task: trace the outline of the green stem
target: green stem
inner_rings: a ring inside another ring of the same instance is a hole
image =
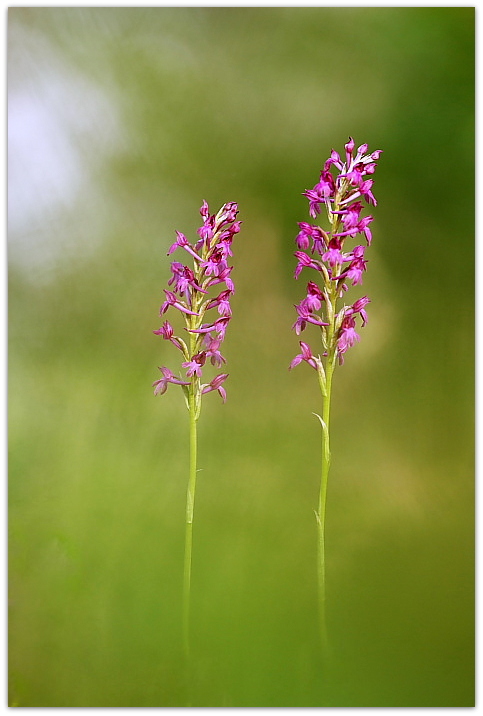
[[[330,410],[332,377],[335,364],[333,359],[327,361],[325,388],[323,393],[322,432],[322,461],[321,478],[317,518],[318,540],[318,591],[319,613],[319,624],[322,647],[324,655],[327,655],[328,643],[326,621],[326,585],[325,552],[325,535],[327,488],[331,457],[330,450],[329,428],[330,424]]]
[[[183,640],[186,659],[189,659],[190,647],[189,633],[190,615],[191,576],[192,554],[192,543],[193,521],[197,466],[197,424],[195,388],[194,379],[189,389],[190,443],[190,462],[189,479],[187,492],[186,513],[185,546],[183,604]]]
[[[327,353],[325,368],[319,374],[319,380],[322,396],[323,405],[321,422],[322,426],[322,446],[321,479],[318,509],[316,513],[318,536],[318,561],[317,566],[318,582],[319,625],[323,657],[327,659],[329,652],[326,619],[326,576],[325,543],[326,508],[328,478],[331,460],[330,445],[330,415],[332,380],[337,358],[336,312],[338,295],[337,284],[326,278],[328,289],[326,296],[328,325],[324,343]],[[341,220],[338,212],[340,202],[347,190],[349,185],[346,180],[339,189],[335,198],[333,210],[330,206],[330,201],[326,202],[327,213],[332,236],[337,234]],[[333,269],[333,275],[338,276],[341,271],[341,265],[337,265]]]
[[[321,477],[318,508],[316,515],[317,519],[318,541],[318,587],[319,625],[323,657],[327,658],[329,649],[328,642],[326,619],[326,574],[325,541],[326,511],[328,478],[331,460],[330,445],[330,416],[332,379],[337,359],[336,332],[335,322],[336,316],[337,290],[335,286],[330,290],[330,301],[329,324],[326,335],[327,357],[325,367],[325,378],[322,382],[319,377],[323,403],[322,416],[322,444]],[[333,234],[337,231],[338,220],[337,215],[333,215]],[[339,273],[337,266],[335,271]]]

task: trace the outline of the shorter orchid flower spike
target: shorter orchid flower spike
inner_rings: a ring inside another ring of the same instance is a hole
[[[188,407],[190,403],[196,405],[195,416],[197,421],[200,411],[202,394],[216,389],[225,401],[226,393],[222,384],[228,374],[222,374],[206,385],[201,383],[203,372],[207,363],[219,368],[225,361],[221,348],[232,313],[230,299],[235,289],[231,276],[232,268],[227,262],[232,255],[232,244],[235,236],[240,232],[241,222],[237,220],[238,206],[236,202],[228,202],[215,214],[211,214],[208,203],[204,200],[199,211],[203,224],[197,231],[198,239],[191,244],[182,231],[176,231],[176,241],[168,248],[168,256],[180,248],[191,256],[192,267],[175,260],[171,264],[171,275],[167,283],[171,290],[164,289],[166,297],[160,308],[160,315],[164,316],[169,309],[175,309],[184,319],[184,330],[190,334],[190,340],[186,342],[178,335],[170,321],[165,320],[162,326],[152,332],[172,343],[183,355],[181,366],[186,370],[186,381],[180,380],[167,368],[160,369],[163,376],[154,383],[155,395],[164,394],[170,382],[183,386]],[[218,295],[210,296],[211,288],[220,284]],[[211,309],[216,309],[217,314],[206,316]]]

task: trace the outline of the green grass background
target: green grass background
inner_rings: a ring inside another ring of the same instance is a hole
[[[199,476],[195,517],[192,596],[194,674],[191,697],[192,706],[472,706],[474,702],[473,466],[474,134],[474,8],[183,8],[9,8],[9,107],[20,93],[66,128],[89,179],[71,193],[70,202],[48,204],[28,221],[31,196],[10,194],[27,217],[21,227],[12,224],[9,239],[9,704],[21,706],[179,706],[185,704],[180,627],[185,498],[188,466],[188,417],[180,391],[173,386],[161,399],[151,395],[158,364],[177,369],[177,351],[152,334],[170,269],[166,253],[177,228],[193,239],[203,198],[214,211],[226,201],[238,201],[243,228],[234,245],[234,315],[226,341],[228,401],[224,407],[216,394],[206,396],[199,428]],[[299,346],[291,327],[304,284],[293,280],[295,223],[309,218],[302,191],[312,187],[332,146],[341,151],[348,136],[384,150],[375,177],[374,239],[363,291],[371,296],[370,321],[335,377],[327,535],[328,620],[334,660],[328,675],[319,663],[316,626],[316,508],[320,457],[320,397],[314,373],[304,364],[289,374],[287,367]],[[9,132],[16,132],[17,115],[11,112]],[[27,175],[39,158],[33,149]]]

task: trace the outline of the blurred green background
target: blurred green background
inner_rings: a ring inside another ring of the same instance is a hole
[[[9,147],[9,471],[10,704],[21,706],[185,706],[180,626],[188,433],[187,414],[180,391],[172,386],[163,398],[152,397],[158,364],[178,369],[177,351],[152,333],[170,269],[166,252],[177,228],[193,239],[203,198],[216,210],[226,201],[238,201],[243,228],[234,245],[234,315],[225,344],[228,400],[224,407],[216,394],[206,396],[199,429],[199,467],[193,554],[193,706],[471,706],[474,702],[473,464],[474,442],[474,8],[73,8],[10,8],[8,34]],[[363,292],[371,295],[370,322],[335,378],[328,513],[328,619],[334,659],[327,674],[319,662],[316,625],[315,524],[320,454],[319,395],[316,377],[306,365],[286,370],[299,345],[291,327],[305,283],[293,281],[296,222],[309,219],[302,191],[313,186],[332,146],[341,151],[349,135],[383,152],[375,177],[374,237]]]

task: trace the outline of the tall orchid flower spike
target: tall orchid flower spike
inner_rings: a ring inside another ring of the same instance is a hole
[[[170,384],[181,386],[189,413],[190,435],[190,464],[187,497],[183,597],[183,637],[186,656],[189,657],[189,635],[193,523],[197,465],[197,424],[200,414],[203,395],[216,390],[225,403],[226,391],[223,384],[228,377],[228,373],[219,373],[204,383],[203,372],[209,363],[218,368],[226,361],[221,352],[221,346],[232,315],[230,299],[235,289],[230,276],[232,268],[227,261],[232,254],[231,245],[234,237],[240,230],[241,221],[236,221],[238,206],[233,202],[223,205],[216,215],[210,215],[208,204],[204,200],[200,212],[204,224],[197,231],[199,238],[191,244],[183,233],[176,231],[176,241],[169,247],[168,256],[180,248],[191,261],[191,268],[178,261],[171,262],[171,276],[168,283],[172,290],[164,290],[166,297],[160,308],[160,316],[174,309],[183,317],[185,336],[176,336],[170,322],[166,319],[162,326],[152,332],[172,343],[182,356],[181,366],[185,371],[185,376],[177,376],[166,366],[159,367],[162,377],[153,383],[155,396],[164,394]],[[210,287],[224,283],[225,289],[210,296]],[[210,316],[204,317],[209,310]]]
[[[299,336],[310,324],[318,327],[322,345],[321,354],[314,353],[308,343],[300,341],[301,352],[291,361],[290,370],[304,361],[316,371],[322,396],[322,416],[317,415],[322,425],[322,464],[319,503],[316,513],[318,536],[318,583],[320,628],[323,650],[327,654],[327,634],[325,612],[325,525],[327,484],[331,457],[330,452],[329,429],[332,379],[336,364],[343,364],[345,353],[361,339],[356,330],[358,317],[363,327],[367,321],[365,306],[370,302],[366,295],[347,305],[344,300],[350,281],[352,286],[360,285],[367,267],[366,246],[357,244],[361,234],[369,247],[373,238],[369,226],[373,220],[372,214],[361,218],[365,202],[373,206],[377,204],[372,192],[373,180],[366,177],[373,175],[382,150],[369,153],[367,144],[360,145],[356,151],[354,140],[350,137],[345,146],[345,162],[334,149],[326,161],[317,185],[303,193],[309,200],[309,214],[314,220],[325,209],[329,228],[324,228],[301,221],[296,239],[296,280],[305,269],[317,272],[320,285],[313,280],[308,281],[306,297],[296,306],[297,318],[292,327]],[[349,251],[345,244],[350,239],[355,239],[356,245]]]

